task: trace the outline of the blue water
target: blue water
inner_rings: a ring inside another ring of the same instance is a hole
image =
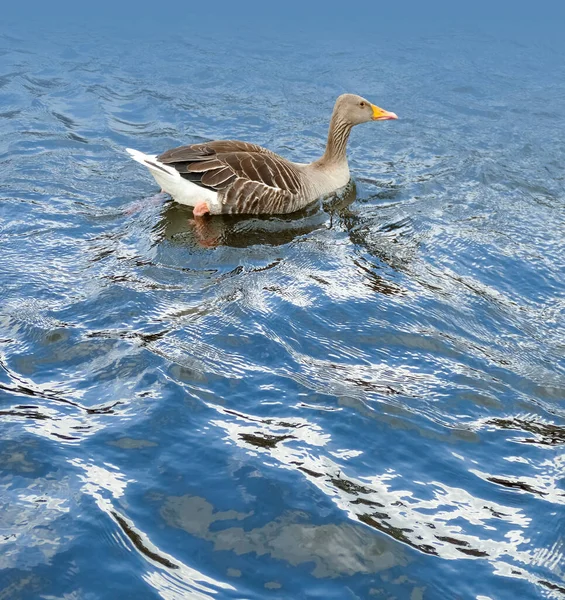
[[[350,28],[344,36],[295,28],[293,35],[229,28],[216,36],[212,27],[169,31],[161,23],[136,31],[136,22],[94,28],[39,25],[3,27],[0,44],[0,598],[62,600],[184,598],[469,599],[565,598],[565,370],[564,366],[565,44],[558,36],[520,35],[508,30],[432,28],[407,32]],[[400,116],[398,121],[362,125],[353,130],[349,154],[355,181],[344,196],[289,217],[215,218],[195,227],[189,211],[162,195],[148,174],[124,152],[125,146],[156,153],[180,144],[219,138],[247,139],[304,163],[321,155],[334,98],[342,92],[358,93]]]

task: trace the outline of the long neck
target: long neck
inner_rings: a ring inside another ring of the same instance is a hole
[[[346,162],[346,148],[352,125],[347,123],[335,110],[331,118],[326,149],[324,154],[319,163],[337,163]]]

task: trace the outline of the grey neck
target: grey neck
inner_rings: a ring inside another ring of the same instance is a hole
[[[330,124],[326,149],[324,155],[318,162],[324,164],[331,164],[347,162],[346,151],[348,139],[351,131],[352,125],[343,120],[341,116],[334,112],[331,119]]]

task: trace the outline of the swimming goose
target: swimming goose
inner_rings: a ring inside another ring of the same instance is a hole
[[[326,196],[337,191],[349,182],[350,176],[346,153],[346,146],[352,126],[365,122],[398,119],[397,115],[375,106],[360,96],[349,94],[343,94],[337,98],[331,118],[326,148],[321,158],[309,164],[293,163],[269,150],[257,145],[240,141],[214,141],[178,147],[167,151],[158,156],[151,156],[132,149],[126,149],[132,158],[147,167],[159,185],[179,203],[193,206],[196,218],[208,214],[285,214],[299,210],[321,197]]]

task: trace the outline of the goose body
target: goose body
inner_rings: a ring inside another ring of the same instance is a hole
[[[199,216],[206,214],[279,214],[295,212],[321,197],[335,192],[346,185],[350,178],[346,154],[346,146],[351,128],[356,124],[372,120],[385,120],[398,118],[395,114],[376,107],[359,96],[344,94],[337,99],[331,119],[326,151],[320,159],[309,164],[294,163],[261,146],[236,140],[218,141],[183,146],[169,150],[158,156],[147,155],[136,150],[126,149],[132,158],[147,167],[159,185],[178,202],[194,207],[194,215]]]

